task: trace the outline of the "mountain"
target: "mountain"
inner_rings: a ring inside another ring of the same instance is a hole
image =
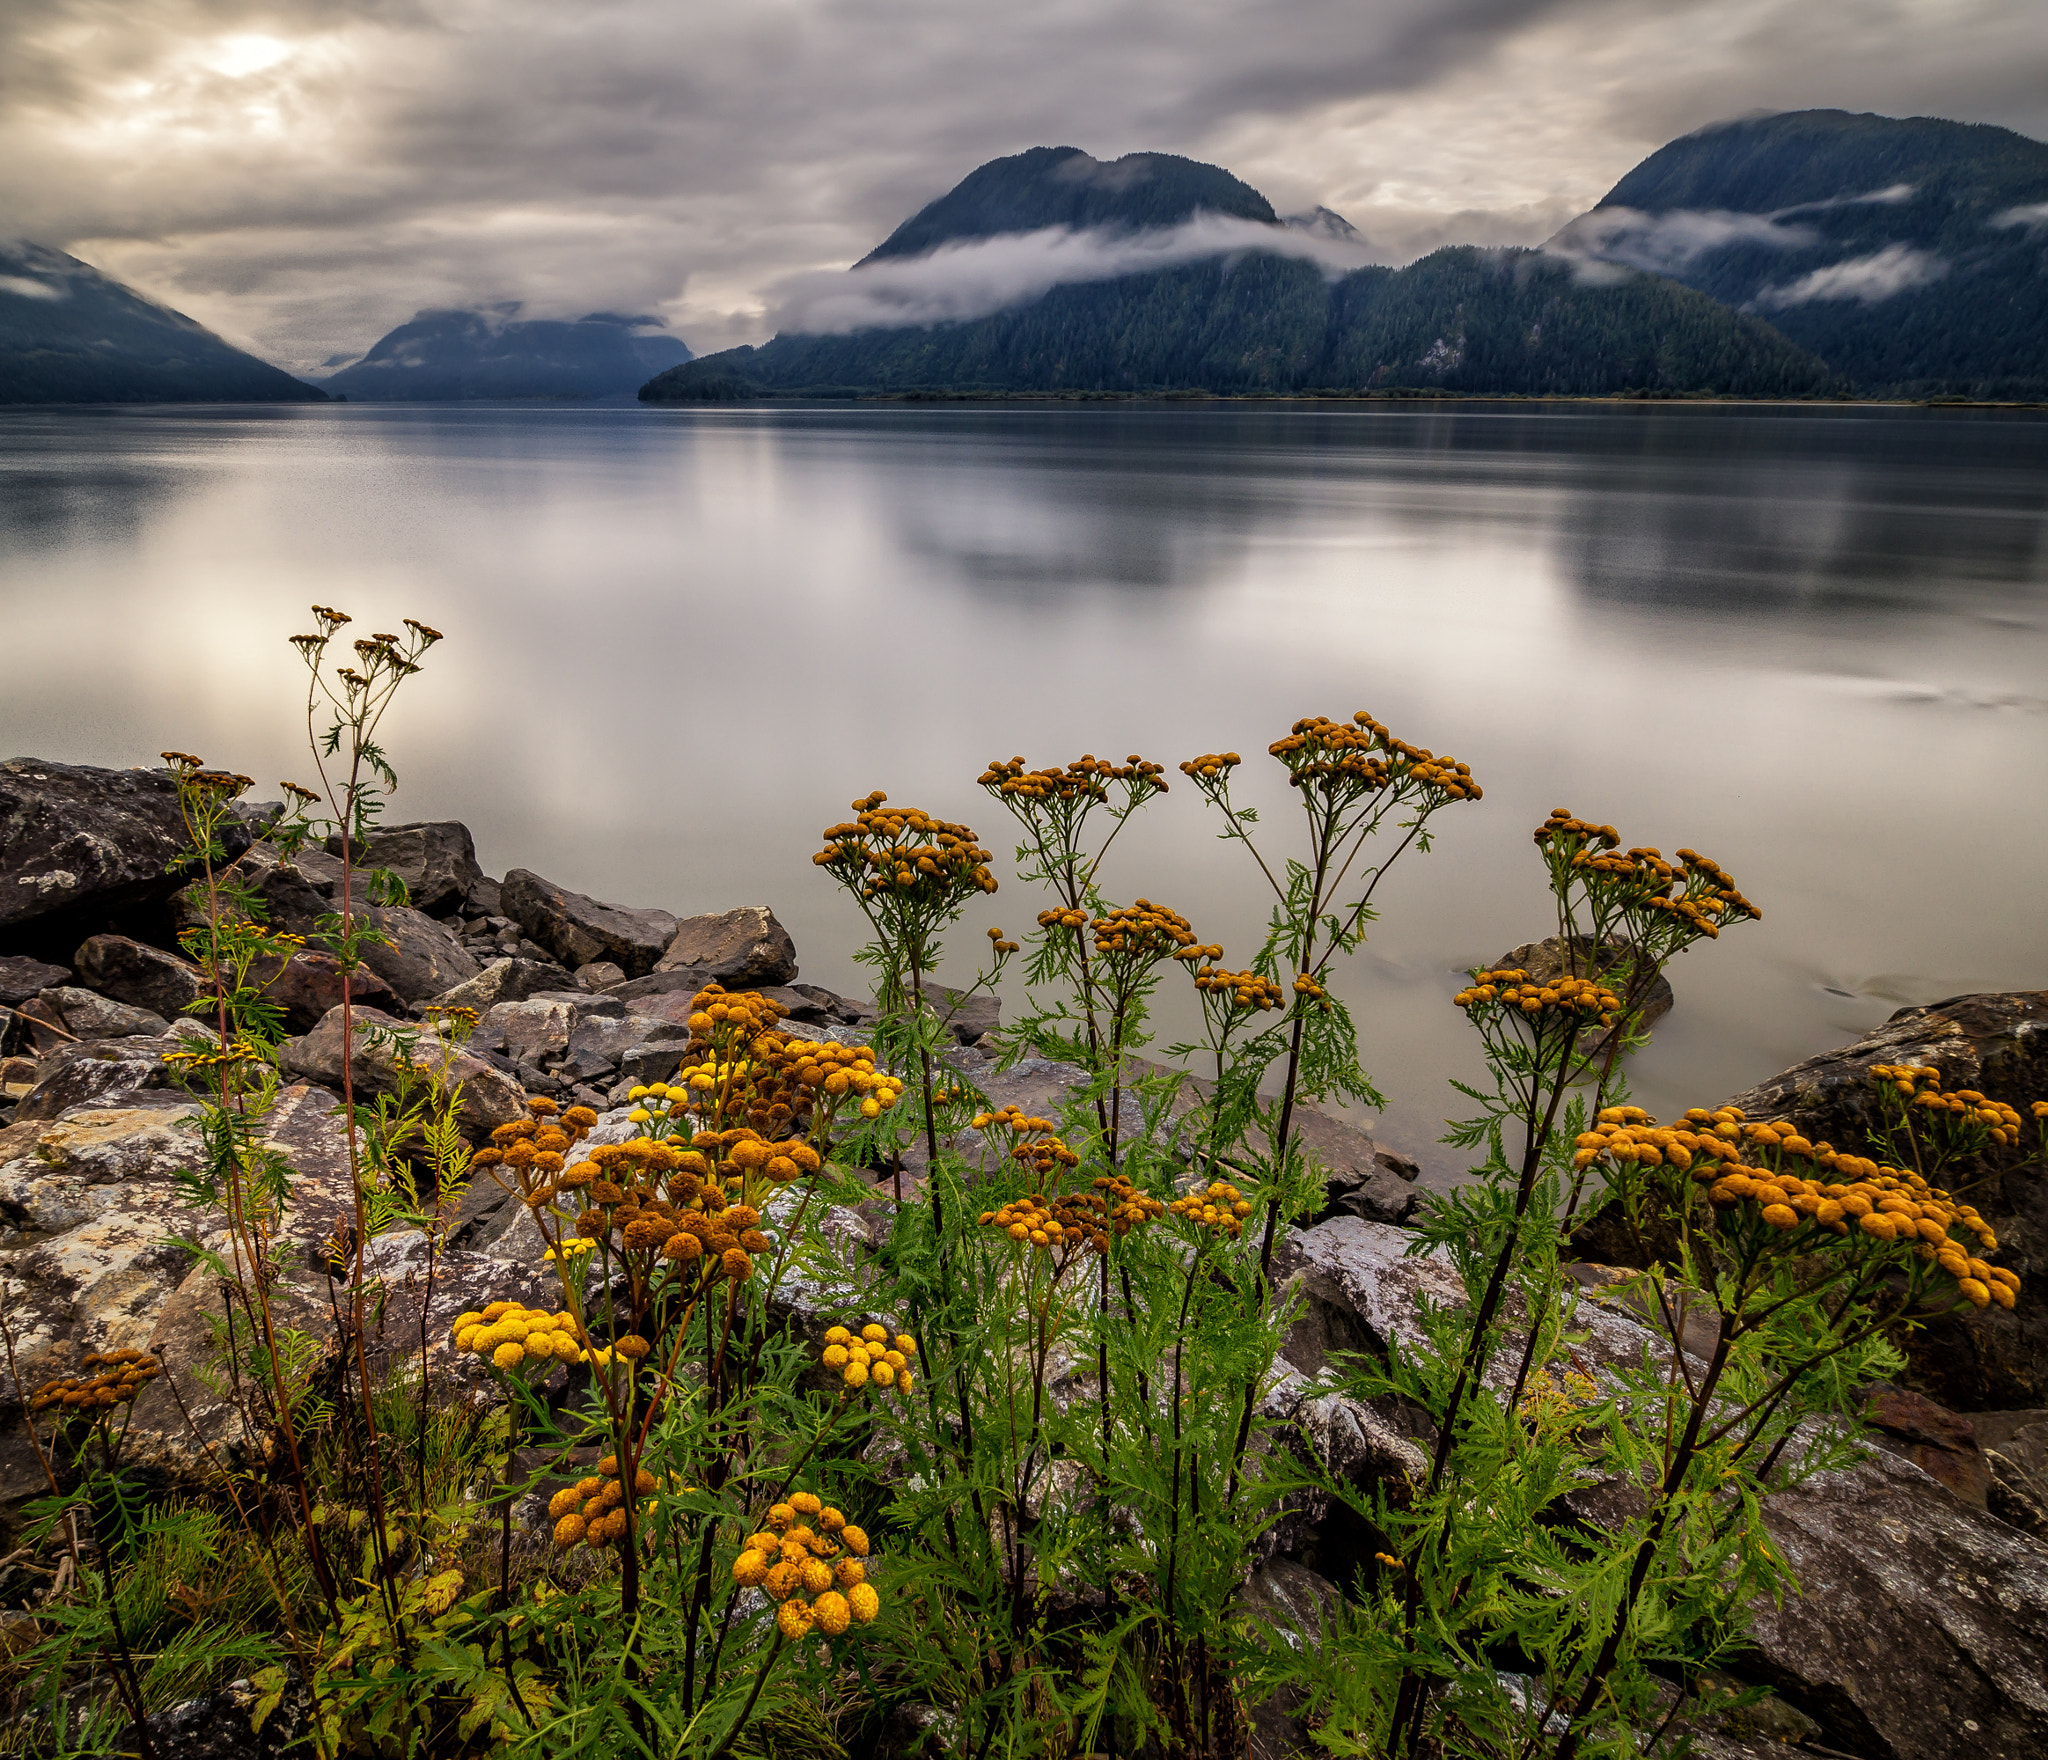
[[[862,263],[924,255],[941,245],[1055,227],[1136,231],[1174,226],[1203,211],[1273,224],[1278,218],[1264,196],[1222,169],[1170,154],[1134,153],[1105,163],[1074,147],[1041,147],[987,162],[897,228]]]
[[[1994,126],[1814,110],[1715,125],[1668,144],[1629,172],[1594,209],[1562,230],[1548,248],[1585,259],[1657,271],[1761,318],[1871,393],[2036,398],[2048,396],[2048,144]]]
[[[646,402],[803,394],[1051,391],[1283,393],[1311,390],[1424,389],[1450,393],[1599,394],[1631,390],[1781,395],[1837,390],[1836,376],[1765,323],[1652,273],[1577,264],[1529,250],[1444,249],[1403,270],[1353,266],[1365,255],[1348,223],[1324,208],[1282,222],[1262,196],[1220,169],[1165,155],[1132,155],[1105,165],[1071,148],[1042,148],[985,165],[898,230],[842,279],[846,288],[974,283],[975,243],[1055,225],[1107,240],[1153,237],[1229,205],[1215,244],[1200,239],[1165,266],[1036,286],[1004,308],[950,322],[875,324],[842,334],[783,333],[766,345],[706,356],[653,378],[640,392]],[[1092,261],[1122,263],[1129,255],[1105,248]]]
[[[655,317],[594,313],[575,320],[520,319],[517,301],[483,309],[424,311],[378,340],[363,357],[321,381],[327,389],[356,401],[448,401],[472,399],[593,398],[630,393],[650,375],[693,359],[691,351]]]
[[[253,402],[324,401],[324,393],[232,346],[190,318],[153,302],[66,253],[24,241],[0,241],[0,404],[170,402]]]

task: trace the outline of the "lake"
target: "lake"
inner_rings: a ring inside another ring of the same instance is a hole
[[[0,740],[10,753],[127,766],[174,746],[263,779],[303,778],[303,676],[288,642],[318,600],[381,630],[410,614],[448,633],[386,726],[403,785],[395,818],[464,818],[490,872],[521,865],[599,897],[688,913],[764,901],[791,927],[807,980],[853,990],[859,915],[808,861],[822,829],[871,788],[978,828],[1005,887],[970,913],[959,956],[970,961],[990,922],[1018,934],[1041,906],[1010,881],[1008,821],[973,781],[989,758],[1143,754],[1162,763],[1233,747],[1278,850],[1297,811],[1263,748],[1300,716],[1369,710],[1404,738],[1470,762],[1487,798],[1442,814],[1437,848],[1394,869],[1371,942],[1340,975],[1388,1106],[1382,1133],[1444,1168],[1431,1143],[1477,1060],[1451,996],[1465,969],[1550,929],[1532,829],[1554,805],[1618,826],[1626,842],[1695,847],[1726,865],[1765,917],[1675,962],[1676,1007],[1636,1066],[1638,1098],[1661,1115],[1724,1096],[1915,1004],[1973,989],[2048,986],[2048,914],[2041,906],[2048,773],[2048,418],[2036,412],[1654,405],[1119,405],[1103,406],[536,407],[235,407],[0,411]],[[1256,872],[1178,785],[1117,844],[1107,889],[1172,904],[1236,963],[1252,953],[1265,913]]]

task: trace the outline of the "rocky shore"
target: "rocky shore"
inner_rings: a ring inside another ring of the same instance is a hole
[[[163,1054],[206,1032],[182,1012],[208,985],[176,940],[203,906],[186,875],[166,871],[186,842],[170,777],[19,759],[0,764],[0,1051],[0,1526],[45,1484],[22,1425],[22,1394],[94,1349],[155,1351],[167,1372],[137,1403],[130,1453],[169,1483],[255,1444],[203,1374],[215,1281],[176,1240],[207,1237],[177,1181],[203,1159]],[[1705,1753],[1893,1757],[2048,1754],[2048,1171],[2016,1154],[1973,1193],[2025,1284],[2016,1309],[1966,1313],[1917,1335],[1907,1384],[1868,1390],[1876,1452],[1861,1465],[1773,1500],[1768,1519],[1804,1584],[1799,1598],[1760,1611],[1744,1673],[1780,1694],[1751,1721],[1704,1738]],[[624,1139],[627,1090],[674,1073],[692,996],[710,980],[772,994],[797,1034],[857,1040],[873,1020],[872,1004],[802,983],[791,937],[762,905],[685,916],[591,899],[523,869],[488,877],[462,824],[441,821],[382,829],[357,859],[399,873],[413,902],[367,911],[387,938],[354,984],[357,1020],[432,1030],[429,1007],[475,1009],[477,1029],[454,1059],[465,1131],[478,1140],[541,1093],[599,1111],[598,1141]],[[1303,1308],[1265,1404],[1305,1451],[1358,1482],[1408,1473],[1418,1455],[1397,1414],[1357,1404],[1317,1378],[1334,1354],[1413,1335],[1417,1301],[1460,1299],[1444,1265],[1406,1254],[1419,1168],[1339,1118],[1311,1116],[1305,1137],[1329,1175],[1324,1212],[1283,1244],[1281,1261]],[[1874,1061],[1920,1062],[2018,1107],[2048,1095],[2048,992],[1971,996],[1900,1013],[1876,1033],[1734,1098],[1754,1116],[1792,1118],[1813,1137],[1854,1138]],[[296,1172],[291,1241],[304,1261],[284,1297],[294,1324],[323,1337],[322,1250],[349,1209],[348,1156],[336,1113],[341,1072],[340,985],[331,957],[295,951],[271,984],[293,1035],[281,1055],[286,1082],[265,1129]],[[496,1185],[479,1179],[456,1209],[441,1248],[402,1228],[371,1245],[389,1351],[417,1351],[427,1338],[450,1388],[484,1384],[445,1344],[451,1318],[490,1299],[543,1300],[548,1286],[530,1222]],[[1313,1501],[1289,1511],[1245,1593],[1248,1613],[1312,1624],[1352,1567],[1353,1517]],[[260,840],[259,808],[228,842],[237,877],[264,899],[275,927],[304,934],[335,907],[343,870],[338,845],[282,861]],[[1053,1113],[1081,1072],[1038,1058],[996,1072],[994,1001],[941,993],[963,1072],[997,1104]],[[888,1223],[890,1188],[878,1183],[870,1201],[830,1212],[837,1264],[787,1292],[790,1324],[810,1328],[841,1308]],[[1696,1346],[1660,1337],[1612,1290],[1619,1273],[1594,1257],[1576,1267],[1591,1362]],[[359,1039],[352,1078],[360,1094],[391,1083],[393,1050]],[[1291,1751],[1285,1706],[1260,1713],[1266,1752]]]

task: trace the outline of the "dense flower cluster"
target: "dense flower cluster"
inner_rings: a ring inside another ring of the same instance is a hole
[[[1365,711],[1359,711],[1348,724],[1317,715],[1297,721],[1288,735],[1270,745],[1269,752],[1286,766],[1292,787],[1316,786],[1330,793],[1372,793],[1411,782],[1445,800],[1479,800],[1483,793],[1466,764],[1399,740]]]
[[[1053,1208],[1065,1234],[1078,1234],[1096,1253],[1107,1253],[1112,1235],[1118,1239],[1165,1213],[1164,1203],[1135,1187],[1123,1174],[1096,1178],[1090,1190],[1062,1196]]]
[[[1285,997],[1277,984],[1255,971],[1233,972],[1214,963],[1202,963],[1193,973],[1194,983],[1205,1001],[1214,1001],[1239,1010],[1254,1012],[1281,1008]],[[1204,962],[1221,961],[1223,949],[1213,944],[1206,947],[1187,949],[1187,953],[1198,954]]]
[[[991,853],[979,847],[970,828],[934,818],[921,810],[884,807],[887,796],[879,790],[852,804],[856,819],[826,829],[826,845],[812,859],[865,899],[900,893],[915,901],[946,902],[962,890],[996,891],[997,884],[986,865]]]
[[[155,1358],[139,1350],[121,1349],[88,1354],[81,1360],[81,1369],[93,1373],[62,1376],[42,1384],[27,1402],[31,1414],[61,1407],[64,1415],[89,1416],[133,1401],[147,1384],[161,1375],[161,1365]]]
[[[553,1100],[535,1096],[526,1101],[531,1116],[494,1128],[490,1144],[473,1155],[471,1166],[478,1169],[505,1168],[529,1203],[538,1201],[534,1196],[564,1171],[568,1151],[587,1136],[598,1120],[594,1109],[579,1105],[562,1111]]]
[[[1169,957],[1180,957],[1184,950],[1194,950],[1197,941],[1187,920],[1168,908],[1140,898],[1131,906],[1118,908],[1094,920],[1091,926],[1097,956],[1137,963],[1147,963]]]
[[[1638,1107],[1616,1107],[1601,1111],[1593,1128],[1575,1139],[1574,1165],[1584,1167],[1597,1158],[1647,1168],[1670,1167],[1685,1173],[1706,1195],[1726,1227],[1754,1224],[1793,1235],[1823,1233],[1908,1246],[1956,1280],[1962,1295],[1974,1305],[2012,1307],[2020,1284],[2017,1275],[1974,1256],[1950,1237],[1953,1230],[1969,1234],[1983,1251],[1997,1250],[1997,1235],[1977,1210],[1912,1174],[1808,1140],[1790,1123],[1746,1120],[1739,1108],[1691,1109],[1677,1127],[1662,1127]]]
[[[816,1631],[830,1637],[842,1636],[851,1624],[870,1624],[880,1612],[880,1599],[861,1562],[871,1552],[867,1535],[838,1511],[810,1492],[800,1492],[768,1508],[763,1529],[748,1537],[732,1568],[732,1581],[744,1588],[758,1588],[778,1604],[777,1627],[784,1639],[799,1640]]]
[[[451,1331],[456,1350],[482,1358],[501,1371],[510,1372],[528,1364],[574,1363],[586,1360],[582,1331],[570,1313],[527,1308],[515,1302],[499,1301],[458,1317]]]
[[[554,1494],[547,1509],[554,1522],[553,1539],[558,1548],[566,1550],[580,1543],[597,1550],[625,1539],[630,1524],[627,1487],[622,1483],[617,1456],[608,1454],[598,1464],[598,1473]],[[659,1483],[654,1474],[642,1467],[636,1473],[631,1494],[644,1499],[643,1513],[652,1515]]]
[[[1549,1012],[1569,1016],[1582,1023],[1611,1028],[1621,1003],[1611,990],[1593,981],[1565,975],[1544,983],[1535,983],[1525,969],[1475,970],[1473,985],[1455,995],[1452,1002],[1462,1010],[1496,1004],[1501,1011],[1533,1016]]]
[[[1142,793],[1167,792],[1161,766],[1132,753],[1122,766],[1089,754],[1063,768],[1028,769],[1022,756],[991,761],[977,782],[1007,802],[1102,801],[1108,799],[1108,784],[1119,781]]]
[[[1559,878],[1573,878],[1586,888],[1600,918],[1616,915],[1637,921],[1638,931],[1629,938],[1642,943],[1658,927],[1673,945],[1700,938],[1717,938],[1721,928],[1746,920],[1760,920],[1762,912],[1741,893],[1724,869],[1696,851],[1681,848],[1675,865],[1650,846],[1620,850],[1620,836],[1613,826],[1582,820],[1560,806],[1532,835]]]
[[[825,1332],[821,1360],[823,1366],[836,1372],[849,1392],[871,1385],[885,1389],[892,1387],[906,1396],[915,1384],[908,1360],[917,1354],[917,1340],[907,1332],[893,1335],[879,1323],[867,1323],[857,1335],[844,1326],[835,1325]]]
[[[1212,1181],[1205,1187],[1192,1190],[1167,1207],[1172,1213],[1200,1229],[1234,1237],[1242,1233],[1243,1220],[1251,1215],[1253,1206],[1234,1185],[1223,1181]]]
[[[1216,781],[1227,777],[1228,772],[1243,762],[1241,757],[1236,751],[1218,754],[1205,754],[1182,762],[1179,767],[1184,774],[1198,781]]]
[[[1942,1115],[1939,1123],[1980,1127],[1981,1141],[1998,1146],[2017,1146],[2023,1121],[2016,1108],[1971,1089],[1943,1092],[1941,1072],[1931,1065],[1878,1065],[1871,1066],[1869,1075],[1919,1113]],[[2036,1103],[2036,1116],[2048,1110],[2048,1103]]]

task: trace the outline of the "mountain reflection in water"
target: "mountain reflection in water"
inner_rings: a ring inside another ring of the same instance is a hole
[[[1616,823],[1629,842],[1700,847],[1729,867],[1766,917],[1679,961],[1676,1008],[1637,1067],[1638,1097],[1655,1112],[1715,1100],[1912,1002],[1974,988],[2048,985],[2048,923],[2037,906],[2048,764],[2048,419],[2026,411],[1496,405],[829,406],[768,410],[472,406],[10,411],[0,414],[0,598],[8,632],[0,729],[11,752],[128,765],[173,745],[266,778],[302,773],[290,635],[313,600],[353,609],[367,628],[410,613],[450,633],[390,726],[404,817],[463,816],[492,871],[522,864],[596,895],[688,912],[764,900],[792,927],[808,978],[851,989],[859,921],[808,863],[817,831],[873,786],[971,824],[1000,852],[1013,840],[972,779],[990,756],[1140,752],[1165,762],[1228,746],[1255,754],[1300,715],[1370,709],[1403,736],[1470,761],[1488,798],[1444,814],[1435,851],[1405,858],[1381,891],[1382,921],[1346,976],[1394,1139],[1425,1153],[1475,1060],[1450,996],[1464,967],[1546,931],[1548,912],[1529,832],[1555,804]],[[1169,901],[1237,960],[1251,954],[1264,913],[1255,874],[1178,787],[1117,846],[1107,889]],[[992,921],[1016,933],[1040,907],[1010,883],[966,925],[964,959]],[[1245,788],[1277,838],[1293,809],[1255,758]],[[1167,1037],[1193,1023],[1169,980]]]

